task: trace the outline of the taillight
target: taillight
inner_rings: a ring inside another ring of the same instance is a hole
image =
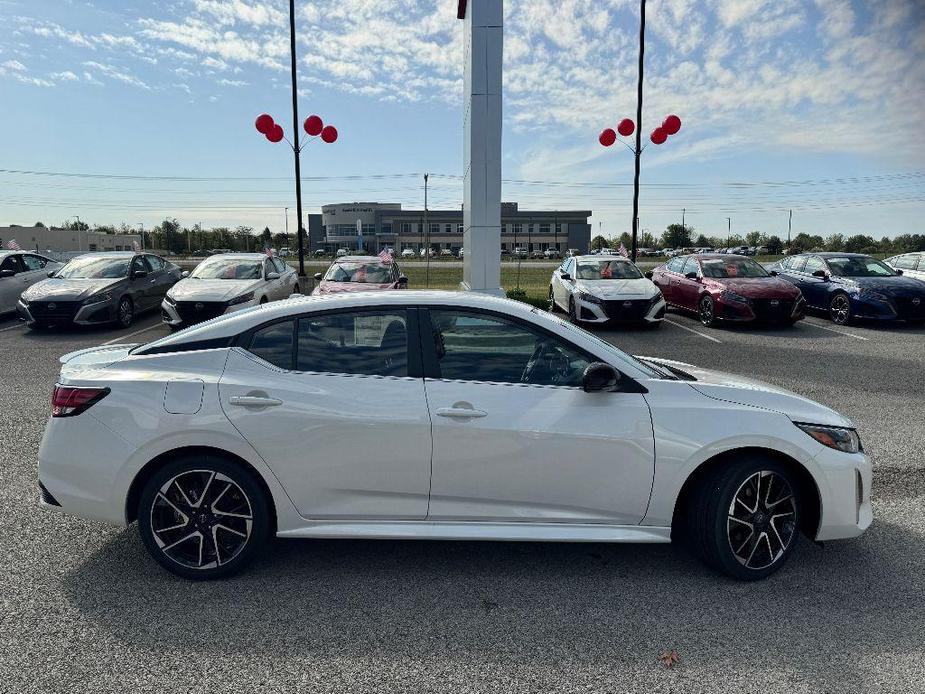
[[[52,417],[65,417],[78,415],[106,396],[111,390],[107,387],[75,387],[55,385],[52,401]]]

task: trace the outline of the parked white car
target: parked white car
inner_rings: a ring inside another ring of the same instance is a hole
[[[17,303],[23,291],[48,277],[48,273],[61,268],[63,264],[34,252],[5,250],[0,249],[0,315],[16,310]]]
[[[212,256],[204,260],[190,273],[183,272],[183,278],[168,291],[161,305],[163,322],[174,330],[217,317],[224,314],[286,298],[300,292],[299,279],[294,269],[280,259],[257,253],[236,253]]]
[[[401,251],[401,258],[412,258],[416,257],[416,252],[411,248],[406,248]]]
[[[925,281],[925,252],[913,252],[888,258],[884,262],[895,270],[900,270],[904,276]]]
[[[646,324],[656,326],[664,319],[666,304],[660,291],[650,279],[642,274],[634,263],[621,256],[587,255],[568,258],[552,273],[549,289],[550,311],[566,311],[573,322],[595,324],[613,322]]]
[[[39,454],[38,476],[43,507],[121,526],[137,521],[144,544],[161,566],[184,577],[202,579],[231,575],[252,560],[273,531],[280,537],[625,542],[685,542],[710,565],[736,579],[766,578],[789,558],[800,530],[818,542],[858,536],[871,524],[871,466],[852,423],[831,409],[769,384],[676,362],[632,357],[589,333],[526,304],[475,293],[425,292],[346,293],[320,298],[297,298],[229,315],[145,345],[107,345],[65,355]]]

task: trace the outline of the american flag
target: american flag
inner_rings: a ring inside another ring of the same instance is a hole
[[[10,239],[6,245],[8,250],[19,251],[21,250],[21,248],[15,239]]]
[[[267,246],[264,250],[265,254],[269,257],[272,258],[274,255],[273,249],[271,247]]]
[[[391,264],[393,261],[392,255],[388,251],[388,249],[384,249],[379,253],[377,257],[385,264]]]
[[[141,250],[139,243],[135,240],[133,240],[132,243],[132,247],[133,251],[138,252]]]
[[[629,254],[624,244],[623,245],[622,241],[618,249],[618,253],[625,258],[629,258]]]

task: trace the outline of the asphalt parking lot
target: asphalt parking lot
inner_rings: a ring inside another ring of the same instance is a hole
[[[719,577],[673,546],[442,542],[278,541],[255,567],[232,581],[190,584],[161,571],[143,550],[134,527],[121,530],[39,510],[36,499],[36,458],[61,353],[110,341],[149,341],[167,333],[152,314],[128,330],[30,332],[11,318],[0,318],[0,523],[0,692],[188,691],[656,692],[925,692],[922,638],[925,630],[925,329],[903,327],[837,326],[814,316],[789,329],[706,329],[690,317],[673,313],[659,330],[606,330],[600,334],[632,353],[671,358],[761,378],[827,404],[854,419],[874,464],[874,525],[861,539],[818,546],[804,541],[789,564],[765,583],[742,584]],[[682,661],[670,670],[659,665],[658,654],[676,648]]]

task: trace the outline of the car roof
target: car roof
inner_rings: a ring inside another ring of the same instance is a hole
[[[621,255],[597,254],[586,254],[582,255],[572,256],[575,260],[600,260],[602,255],[606,256],[608,259],[629,262],[633,262],[629,259]]]
[[[701,254],[691,254],[699,259],[703,260],[708,259],[718,259],[727,260],[731,257],[733,258],[750,259],[750,257],[739,254],[729,254],[707,253]]]
[[[255,260],[266,259],[268,256],[264,253],[222,253],[211,255],[204,259],[209,261],[217,259],[234,259]]]
[[[377,256],[369,255],[347,255],[335,259],[334,263],[347,262],[356,262],[379,263],[385,263],[382,259]]]
[[[868,254],[860,253],[836,252],[828,251],[821,251],[817,252],[804,252],[797,255],[815,255],[823,258],[836,257],[870,257]]]

